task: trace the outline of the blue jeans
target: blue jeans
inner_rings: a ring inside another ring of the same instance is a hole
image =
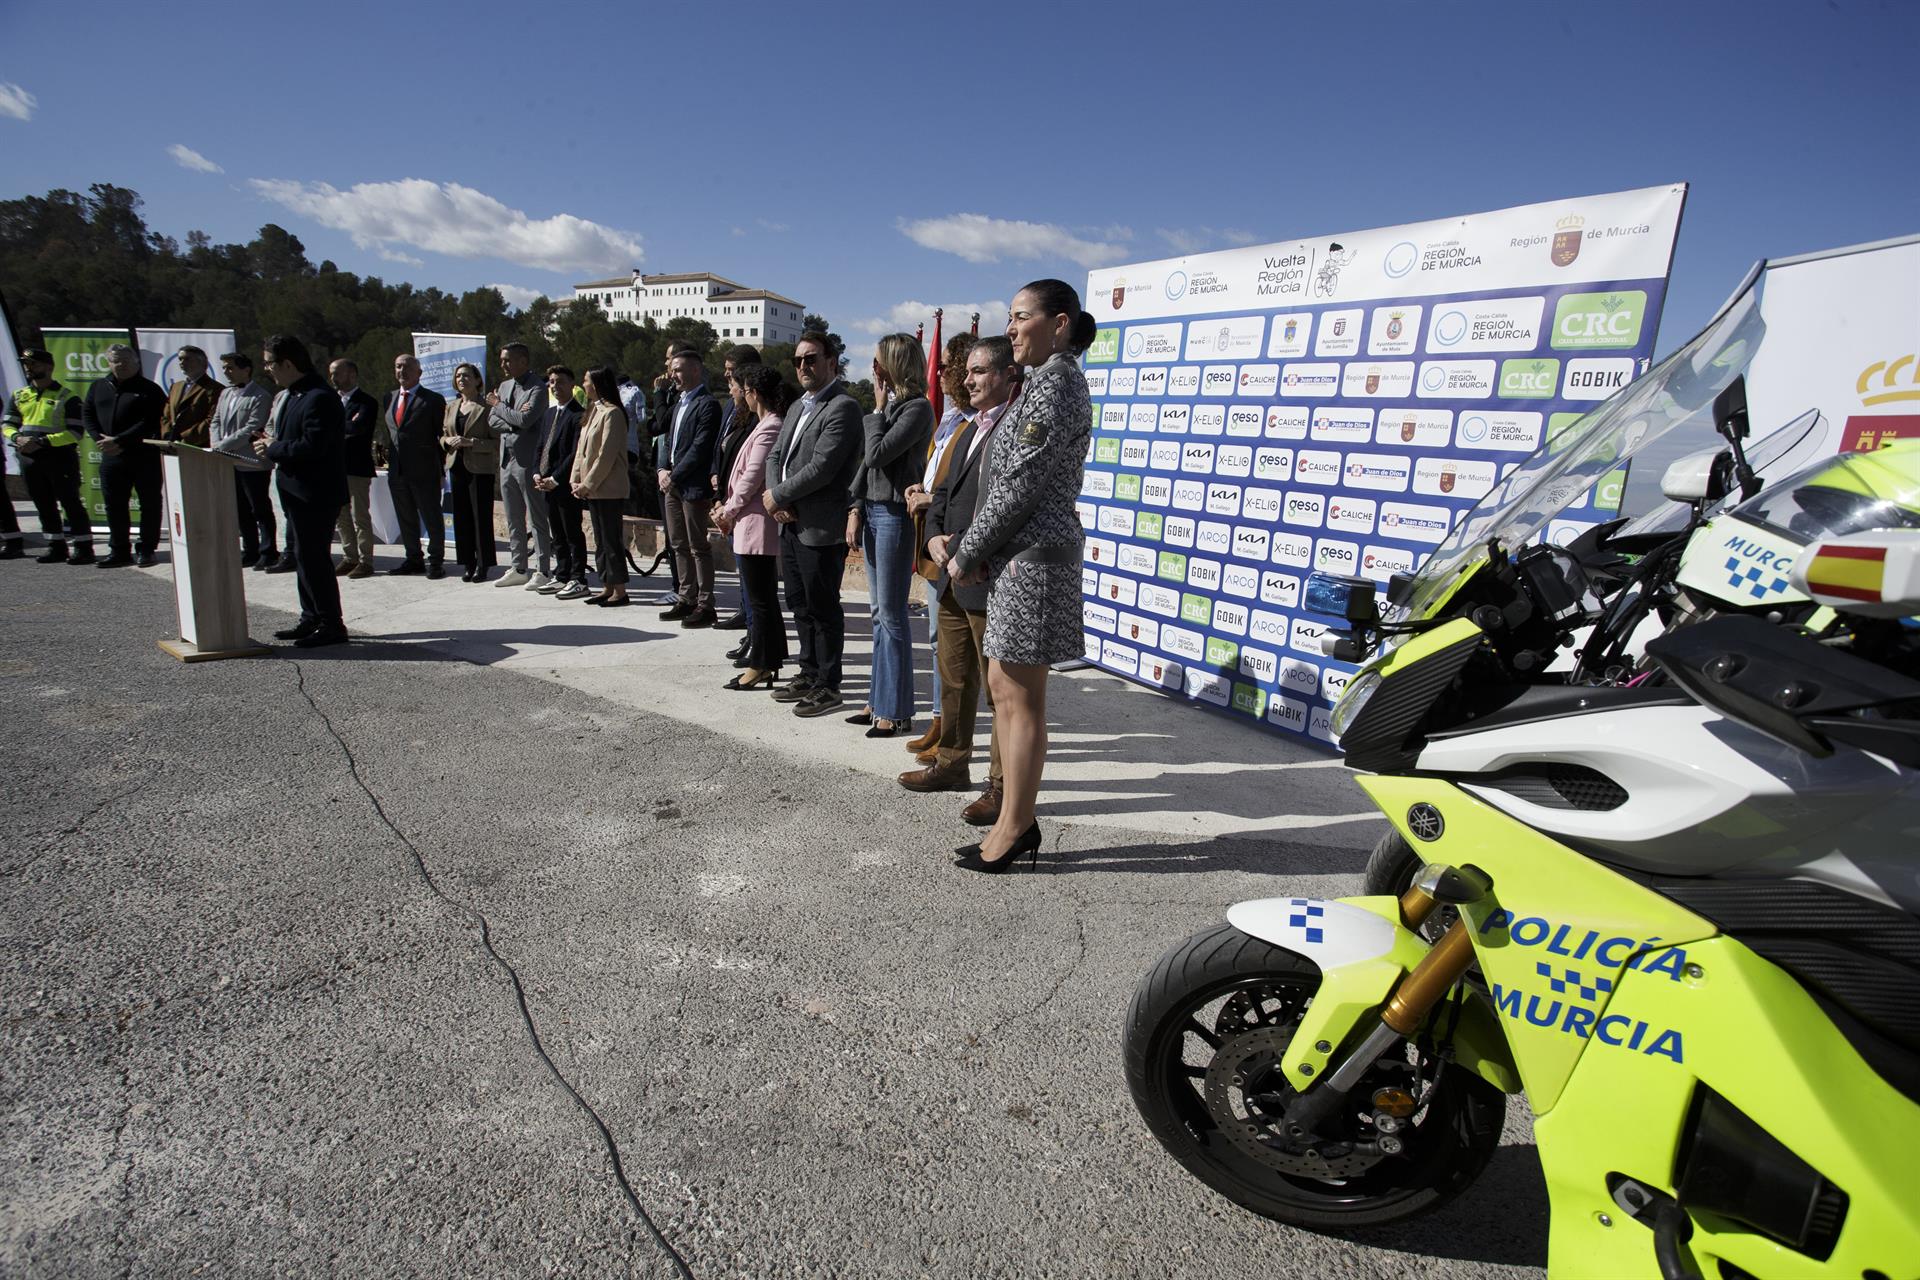
[[[914,679],[912,655],[912,633],[907,608],[913,565],[913,526],[902,503],[864,502],[861,546],[867,569],[873,636],[872,680],[869,701],[875,716],[892,721],[910,720],[914,713]]]

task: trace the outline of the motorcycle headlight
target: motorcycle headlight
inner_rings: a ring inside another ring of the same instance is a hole
[[[1350,683],[1330,715],[1330,725],[1335,737],[1344,736],[1347,730],[1383,682],[1383,677],[1378,670],[1367,672]]]

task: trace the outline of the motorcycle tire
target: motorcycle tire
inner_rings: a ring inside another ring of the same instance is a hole
[[[1379,840],[1369,856],[1363,875],[1363,894],[1370,896],[1384,895],[1398,897],[1411,885],[1426,863],[1397,831],[1389,831]]]
[[[1193,937],[1169,951],[1141,982],[1130,1004],[1124,1036],[1125,1075],[1135,1104],[1157,1141],[1194,1176],[1245,1209],[1294,1226],[1335,1233],[1401,1220],[1434,1209],[1475,1181],[1498,1146],[1506,1105],[1506,1096],[1476,1075],[1443,1062],[1406,1134],[1407,1150],[1362,1170],[1327,1179],[1284,1172],[1228,1134],[1222,1124],[1244,1125],[1244,1117],[1216,1115],[1193,1057],[1213,1053],[1212,1066],[1243,1040],[1220,1032],[1229,1015],[1209,1025],[1207,1008],[1257,1008],[1269,1001],[1303,1007],[1319,985],[1319,971],[1312,961],[1226,926]],[[1273,1096],[1291,1095],[1275,1069]],[[1285,1038],[1277,1023],[1251,1033]],[[1371,1071],[1353,1096],[1364,1099],[1370,1088]],[[1392,1070],[1396,1055],[1389,1053],[1378,1070]]]

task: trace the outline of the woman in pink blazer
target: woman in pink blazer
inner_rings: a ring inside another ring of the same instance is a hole
[[[750,607],[751,623],[745,668],[723,687],[739,691],[762,687],[771,689],[786,655],[786,631],[777,593],[780,542],[778,526],[764,510],[768,457],[782,426],[782,416],[790,401],[790,393],[776,369],[755,363],[738,368],[735,375],[744,389],[748,411],[756,417],[756,425],[738,451],[729,477],[726,502],[718,509],[716,524],[731,536],[742,585]]]

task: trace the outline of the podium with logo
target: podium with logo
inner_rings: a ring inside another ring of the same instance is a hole
[[[266,463],[176,442],[155,445],[164,452],[163,465],[179,626],[179,638],[159,640],[159,648],[185,662],[265,655],[272,650],[249,637],[233,474],[237,469],[266,470]]]

